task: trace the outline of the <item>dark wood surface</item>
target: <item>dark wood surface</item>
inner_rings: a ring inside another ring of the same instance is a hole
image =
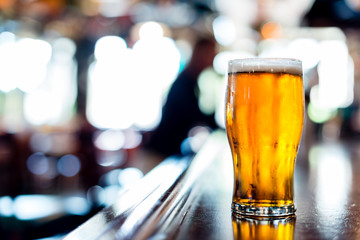
[[[193,159],[167,159],[147,175],[141,182],[122,194],[113,206],[105,209],[69,234],[65,239],[360,239],[360,145],[356,143],[334,142],[311,144],[308,150],[303,147],[297,160],[295,178],[295,204],[297,208],[296,216],[291,218],[268,220],[239,218],[232,216],[230,207],[232,198],[232,192],[233,176],[231,159],[225,134],[217,131]]]

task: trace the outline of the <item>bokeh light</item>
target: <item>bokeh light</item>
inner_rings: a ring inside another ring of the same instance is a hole
[[[127,154],[125,151],[121,150],[117,151],[100,151],[98,152],[96,157],[96,161],[100,166],[105,167],[118,167],[122,165],[126,160]]]
[[[3,196],[1,197],[0,198],[0,216],[9,217],[13,215],[13,199],[9,196]]]
[[[107,130],[97,134],[97,135],[94,142],[95,146],[102,150],[110,151],[114,151],[119,150],[124,147],[125,141],[125,137],[124,133],[120,130]]]
[[[101,0],[97,1],[97,3],[99,6],[99,13],[104,16],[109,18],[118,17],[123,15],[126,14],[126,13],[131,5],[131,1],[125,0]]]
[[[45,80],[47,72],[47,64],[49,63],[52,53],[52,49],[50,44],[44,40],[28,38],[24,38],[19,40],[16,45],[16,55],[17,60],[16,63],[19,68],[23,70],[19,71],[16,71],[13,73],[16,78],[17,86],[19,89],[25,92],[30,92],[36,89]]]
[[[116,60],[121,57],[122,53],[127,50],[127,45],[124,39],[120,37],[116,36],[104,36],[97,40],[95,47],[94,53],[97,60],[104,61],[109,61],[110,63],[115,60]]]
[[[30,138],[30,146],[33,152],[48,152],[52,149],[53,145],[51,136],[50,134],[42,133],[34,133]]]
[[[320,44],[317,40],[310,38],[299,38],[294,40],[289,43],[287,52],[289,53],[289,56],[293,56],[293,58],[296,58],[302,60],[303,64],[303,68],[305,72],[309,69],[315,68],[318,63],[319,63],[321,56]]]
[[[24,72],[29,77],[21,77],[27,86],[18,81],[18,88],[25,92],[23,103],[24,107],[24,116],[27,122],[33,125],[62,125],[69,122],[73,116],[73,108],[75,104],[77,92],[76,77],[76,63],[73,58],[76,50],[75,42],[67,38],[58,38],[52,42],[52,45],[44,41],[29,39],[26,40],[24,48],[32,48],[34,52],[30,52],[24,61],[31,61],[30,67],[39,72],[43,70],[43,75],[40,82],[40,76],[34,76],[37,82],[31,82],[31,74]],[[36,65],[36,67],[32,67],[32,64]],[[37,69],[41,67],[44,69]]]
[[[130,167],[132,168],[126,168],[119,172],[118,179],[119,184],[124,187],[128,187],[137,182],[141,179],[144,175],[139,169]]]
[[[42,153],[38,152],[33,154],[27,159],[27,166],[30,172],[36,175],[42,175],[46,173],[49,169],[49,165],[48,158]]]
[[[17,219],[23,220],[27,220],[40,219],[59,214],[63,212],[63,208],[62,203],[59,198],[60,197],[45,195],[20,195],[15,198],[13,204],[14,214]]]
[[[337,112],[337,110],[335,109],[320,108],[316,107],[317,106],[312,103],[309,103],[307,110],[307,113],[311,121],[315,122],[316,123],[323,123],[327,121],[336,116]]]
[[[39,90],[32,93],[27,94],[24,98],[24,113],[25,117],[31,124],[36,125],[43,125],[53,121],[57,116],[57,111],[61,106],[62,102],[55,100],[49,91]]]
[[[215,56],[213,63],[213,67],[216,72],[220,75],[226,76],[225,75],[227,72],[228,65],[228,61],[233,59],[248,58],[255,57],[255,55],[250,52],[244,51],[222,51]]]
[[[88,202],[87,199],[87,198],[80,196],[68,196],[70,197],[66,197],[63,202],[64,208],[67,213],[75,215],[84,215],[86,214],[90,211],[91,207]]]
[[[140,132],[133,129],[128,129],[125,133],[126,139],[125,143],[123,147],[125,148],[123,149],[134,149],[138,147],[142,142],[143,138],[141,133]]]
[[[353,102],[353,94],[354,74],[352,70],[353,66],[353,62],[348,53],[348,48],[345,42],[336,40],[330,40],[321,42],[321,59],[318,67],[319,83],[319,87],[313,96],[318,95],[310,100],[318,106],[330,108],[348,107]]]
[[[16,70],[15,66],[16,57],[14,53],[16,48],[16,35],[10,32],[3,32],[1,33],[0,34],[0,63],[2,67],[2,71],[0,71],[0,90],[5,92],[9,92],[11,90],[15,89],[17,86],[14,75],[14,73]]]
[[[96,44],[95,53],[97,59],[91,66],[89,70],[89,77],[87,107],[87,116],[91,124],[98,128],[127,129],[133,126],[141,130],[151,130],[157,126],[161,118],[161,109],[165,92],[169,87],[178,73],[180,65],[180,53],[173,39],[163,36],[162,26],[155,22],[146,22],[139,29],[141,37],[131,48],[127,48],[124,40],[118,37],[108,36],[99,39]]]
[[[131,66],[132,62],[132,53],[126,46],[125,42],[122,38],[114,36],[106,36],[99,39],[95,46],[95,54],[97,59],[90,67],[89,72],[87,106],[87,117],[91,124],[99,128],[112,128],[125,129],[130,127],[133,122],[132,115],[133,109],[131,104],[134,100],[134,95],[135,87],[131,77],[133,73]]]
[[[72,177],[78,174],[81,168],[81,163],[79,159],[79,158],[74,155],[69,154],[64,156],[63,156],[58,160],[58,164],[57,165],[59,173],[67,177]]]
[[[282,30],[281,25],[275,22],[269,21],[264,23],[261,29],[261,34],[264,39],[279,38],[283,37],[282,36]]]
[[[236,29],[236,25],[233,23],[231,19],[225,16],[221,15],[214,19],[213,24],[213,29],[215,38],[218,43],[224,46],[228,46],[232,44],[236,39],[237,33]]]
[[[86,196],[87,194],[87,199],[90,204],[95,206],[99,206],[103,205],[105,200],[103,198],[102,200],[104,190],[101,186],[97,185],[90,187],[87,191]]]
[[[114,169],[102,175],[99,182],[101,186],[105,186],[104,187],[112,185],[119,185],[118,178],[119,175],[122,170],[123,169]]]
[[[164,33],[162,28],[161,25],[155,22],[146,22],[140,27],[139,32],[139,36],[140,40],[158,40],[164,36]]]
[[[207,115],[214,114],[219,105],[219,102],[223,102],[223,93],[222,95],[223,85],[225,84],[223,76],[217,74],[212,68],[208,68],[201,73],[198,80],[199,91],[198,102],[199,107],[202,112]]]

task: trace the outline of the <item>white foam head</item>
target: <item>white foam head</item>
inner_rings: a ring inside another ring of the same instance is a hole
[[[241,59],[230,60],[228,64],[228,73],[246,73],[259,72],[282,73],[287,73],[297,75],[302,75],[302,61],[296,59],[284,58],[247,58]]]

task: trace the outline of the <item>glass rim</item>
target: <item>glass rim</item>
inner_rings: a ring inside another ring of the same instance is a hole
[[[287,73],[299,75],[302,75],[302,61],[298,59],[292,58],[268,58],[256,57],[254,58],[249,58],[233,59],[228,61],[228,73],[243,73],[260,72],[283,73]]]

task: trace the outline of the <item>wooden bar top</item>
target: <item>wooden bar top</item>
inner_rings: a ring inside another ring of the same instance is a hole
[[[103,210],[66,236],[65,239],[360,239],[360,158],[359,143],[330,142],[326,143],[313,144],[305,154],[300,154],[297,160],[295,174],[295,203],[297,210],[295,217],[270,220],[262,219],[240,218],[232,216],[231,207],[233,182],[232,161],[225,133],[220,131],[213,133],[204,146],[193,158],[167,159],[149,173],[137,184],[123,193],[114,205]]]

